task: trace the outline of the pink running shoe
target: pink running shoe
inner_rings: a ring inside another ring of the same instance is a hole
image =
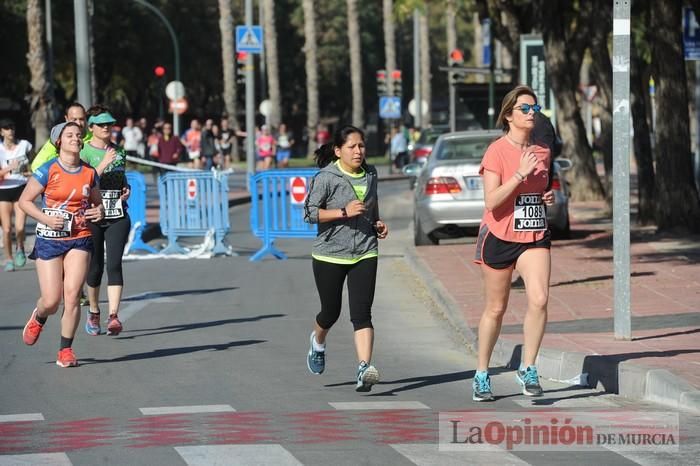
[[[43,325],[38,322],[36,318],[37,309],[35,308],[32,313],[30,318],[24,328],[22,334],[23,340],[26,345],[34,345],[38,339],[43,328]]]
[[[111,314],[108,319],[107,331],[107,335],[114,336],[118,335],[123,329],[123,327],[116,314]]]

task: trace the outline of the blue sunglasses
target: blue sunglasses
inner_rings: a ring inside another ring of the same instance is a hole
[[[529,113],[531,109],[536,113],[541,111],[541,106],[537,104],[532,105],[528,104],[522,104],[518,107],[514,107],[514,109],[519,109],[522,113],[523,114],[527,114]]]

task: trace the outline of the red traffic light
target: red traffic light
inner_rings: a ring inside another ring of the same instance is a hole
[[[166,71],[166,69],[162,66],[159,65],[154,68],[154,73],[156,77],[162,77],[165,75]]]
[[[391,74],[392,79],[396,80],[400,80],[402,78],[402,74],[401,70],[393,70]]]
[[[463,52],[459,49],[455,49],[451,51],[450,56],[451,60],[455,63],[459,63],[459,64],[463,63],[464,59],[464,57]]]
[[[248,54],[247,52],[237,52],[236,56],[236,60],[240,62],[244,62],[247,58]]]

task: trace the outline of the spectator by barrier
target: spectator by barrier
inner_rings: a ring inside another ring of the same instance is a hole
[[[125,250],[125,254],[129,254],[137,250],[142,250],[154,254],[158,253],[157,250],[143,241],[142,236],[143,231],[147,223],[146,218],[146,185],[144,175],[137,171],[126,171],[127,182],[130,187],[130,196],[127,202],[129,215],[131,219],[131,227],[130,242]]]
[[[274,240],[278,238],[314,238],[317,234],[317,226],[304,223],[303,214],[304,201],[308,192],[308,187],[312,177],[319,171],[316,169],[285,169],[281,170],[268,170],[255,174],[250,178],[251,206],[250,216],[251,232],[263,241],[263,247],[251,257],[249,261],[257,261],[269,253],[279,259],[287,259],[286,255],[274,246]]]
[[[213,230],[215,238],[213,254],[229,254],[229,249],[225,246],[223,241],[225,236],[230,230],[228,207],[228,173],[199,172],[170,172],[160,177],[158,185],[160,201],[160,223],[162,234],[168,237],[168,245],[161,253],[166,254],[183,254],[188,251],[177,243],[177,237],[206,236],[208,231]]]

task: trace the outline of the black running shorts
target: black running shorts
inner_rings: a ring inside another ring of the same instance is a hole
[[[551,232],[547,230],[544,237],[540,240],[528,243],[522,243],[505,241],[494,236],[489,230],[487,225],[482,225],[479,234],[476,245],[476,251],[474,262],[480,264],[485,264],[494,269],[506,269],[514,265],[519,257],[527,250],[531,248],[543,248],[550,249],[551,245]]]

